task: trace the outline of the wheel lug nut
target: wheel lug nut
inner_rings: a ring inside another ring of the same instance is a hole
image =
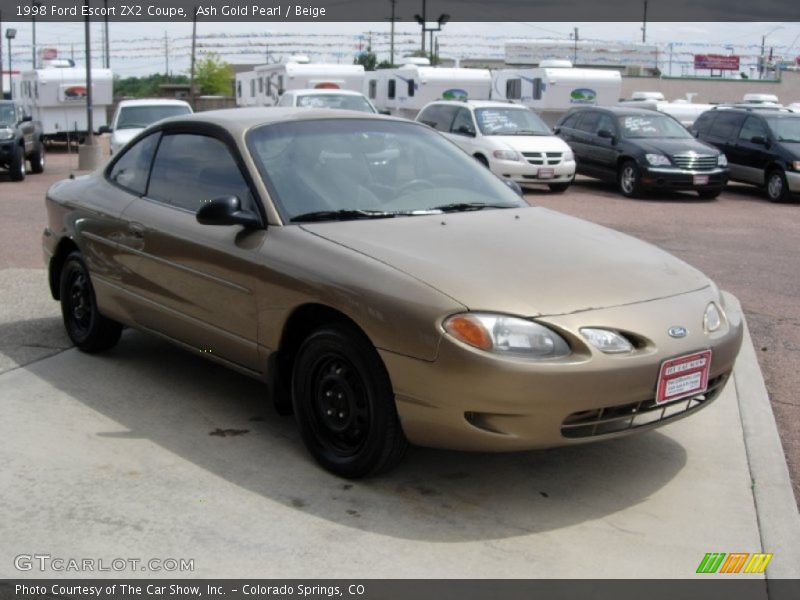
[[[340,412],[339,414],[339,418],[344,418],[345,414],[344,412]]]
[[[333,410],[329,409],[327,411],[327,415],[330,416],[334,415],[333,414]]]
[[[341,393],[340,392],[337,396],[338,399],[342,399],[343,398],[343,394]]]
[[[330,397],[332,396],[332,392],[331,391],[327,391],[326,393],[326,397]]]

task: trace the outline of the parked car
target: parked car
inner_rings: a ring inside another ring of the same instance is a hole
[[[793,193],[800,193],[800,114],[788,110],[776,108],[746,108],[720,107],[706,112],[696,121],[691,130],[698,139],[716,147],[728,157],[731,179],[764,187],[769,200],[776,202],[788,201]]]
[[[60,300],[66,332],[81,351],[100,352],[118,343],[123,325],[155,333],[201,356],[266,382],[280,411],[292,410],[309,451],[322,466],[343,477],[361,477],[390,468],[399,461],[408,443],[465,450],[509,451],[582,443],[648,430],[696,412],[717,397],[731,373],[742,338],[742,317],[706,276],[662,250],[603,227],[525,203],[498,178],[428,127],[402,119],[332,110],[240,108],[164,120],[140,134],[98,172],[52,185],[46,199],[48,219],[43,238],[53,298]]]
[[[15,102],[11,101],[0,100],[0,166],[8,170],[13,181],[21,181],[25,179],[27,171],[26,166],[26,160],[30,162],[32,173],[43,173],[45,166],[45,151],[40,123],[32,120],[30,116],[25,115],[21,106]]]
[[[340,89],[309,89],[291,90],[283,93],[276,106],[285,107],[328,108],[350,110],[371,113],[378,113],[378,111],[366,96],[358,92]]]
[[[426,105],[417,116],[416,120],[434,128],[497,175],[514,181],[523,186],[546,185],[554,192],[563,192],[568,188],[575,176],[575,162],[570,148],[562,141],[555,137],[547,125],[529,108],[504,102],[478,101],[436,101]]]
[[[110,126],[104,126],[100,128],[100,133],[110,133],[110,151],[112,155],[116,153],[128,142],[144,129],[153,123],[165,118],[193,113],[191,106],[185,101],[174,99],[135,99],[133,100],[124,100],[119,103]]]
[[[624,107],[583,108],[567,113],[557,124],[553,131],[570,145],[576,157],[578,173],[611,182],[616,182],[621,193],[627,197],[640,197],[647,190],[695,190],[700,197],[709,199],[717,197],[727,182],[728,172],[726,156],[714,147],[698,141],[673,117],[650,110]]]

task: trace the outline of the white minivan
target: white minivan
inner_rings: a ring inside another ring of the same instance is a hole
[[[141,99],[123,100],[118,105],[110,127],[100,127],[100,133],[111,133],[110,144],[110,151],[112,155],[116,154],[123,146],[145,128],[161,119],[193,113],[192,108],[187,102],[181,100],[159,98],[161,99]]]
[[[569,146],[553,134],[546,124],[530,109],[519,105],[493,101],[435,101],[425,106],[416,117],[417,121],[428,125],[440,132],[491,170],[495,174],[514,181],[522,186],[547,185],[553,192],[564,192],[574,180],[576,166],[573,154]]]

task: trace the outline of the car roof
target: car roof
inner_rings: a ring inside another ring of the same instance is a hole
[[[428,106],[433,105],[447,105],[464,107],[481,108],[489,107],[500,108],[517,108],[527,110],[531,110],[526,106],[508,101],[486,100],[468,100],[464,101],[458,100],[436,100],[429,103]]]
[[[670,117],[670,115],[661,112],[646,108],[626,107],[620,107],[616,106],[606,107],[587,106],[585,107],[576,107],[572,112],[572,114],[590,110],[594,110],[609,113],[618,116],[648,116],[658,115]]]
[[[410,123],[414,122],[406,119],[370,113],[336,109],[324,109],[285,107],[250,107],[208,111],[175,117],[171,117],[160,121],[161,126],[178,123],[206,123],[223,128],[234,134],[241,134],[254,127],[273,123],[310,120],[337,119],[376,119],[389,120]]]
[[[800,116],[800,113],[795,112],[793,109],[780,106],[768,106],[754,104],[746,106],[741,105],[719,105],[709,110],[719,112],[723,111],[744,114],[757,114],[762,116],[785,117],[791,118]]]
[[[140,106],[149,106],[156,105],[161,106],[165,105],[184,106],[188,106],[188,102],[179,99],[161,98],[149,98],[147,99],[129,99],[120,101],[118,105],[119,107]]]
[[[363,93],[351,90],[328,88],[321,89],[319,88],[309,88],[307,89],[288,90],[285,94],[300,95],[300,94],[307,95],[336,95],[363,96],[365,95]]]

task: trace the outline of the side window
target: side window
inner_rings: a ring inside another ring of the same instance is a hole
[[[254,210],[254,203],[248,186],[227,146],[221,141],[211,137],[192,134],[175,134],[164,136],[159,146],[154,163],[148,190],[148,197],[195,213],[204,202],[218,197],[233,195],[239,197],[245,209]]]
[[[369,82],[368,95],[370,99],[375,99],[377,95],[377,80],[373,79],[372,78]]]
[[[250,96],[253,97],[255,96],[255,81],[256,80],[252,79],[250,81]]]
[[[271,96],[272,92],[272,82],[271,77],[267,77],[266,80],[266,94],[267,96]]]
[[[240,98],[241,98],[242,94],[242,83],[241,81],[237,81],[237,97]]]
[[[415,93],[415,83],[414,79],[409,79],[407,83],[407,96],[409,97],[413,97]]]
[[[601,130],[605,130],[609,131],[613,134],[616,134],[616,130],[615,126],[614,121],[611,117],[606,114],[601,113],[594,133],[597,133]]]
[[[691,130],[702,135],[707,133],[711,126],[716,113],[712,112],[706,112],[701,115],[693,124]]]
[[[577,112],[567,116],[561,124],[560,127],[573,129],[575,126],[581,113]]]
[[[284,76],[279,74],[278,79],[278,94],[282,94],[284,91]]]
[[[434,105],[426,108],[421,112],[417,119],[418,121],[438,130],[439,123],[440,107]]]
[[[594,134],[597,129],[598,122],[601,114],[593,111],[589,111],[584,113],[582,117],[576,126],[576,129],[582,131]]]
[[[506,82],[506,99],[521,99],[521,78],[516,78],[514,79],[508,79]]]
[[[465,108],[459,108],[452,123],[450,130],[452,133],[464,135],[475,134],[475,128],[473,120],[469,110]]]
[[[710,136],[724,140],[730,139],[736,136],[744,117],[740,114],[724,111],[720,111],[715,120],[712,127],[709,131]]]
[[[535,78],[533,81],[533,100],[541,100],[542,96],[543,87],[541,78]]]
[[[264,79],[263,77],[259,77],[258,80],[258,89],[259,93],[262,93],[264,90]]]
[[[155,150],[160,133],[155,133],[148,136],[126,150],[113,165],[107,176],[110,181],[137,195],[145,194],[149,172]]]
[[[388,94],[387,94],[389,99],[395,99],[396,95],[396,83],[394,79],[390,79],[388,82]]]
[[[749,142],[753,137],[758,136],[768,139],[768,134],[766,128],[760,119],[750,116],[746,118],[739,135],[739,139]]]

